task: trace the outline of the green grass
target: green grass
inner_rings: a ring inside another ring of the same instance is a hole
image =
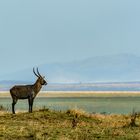
[[[94,140],[98,139],[103,140],[138,140],[140,137],[140,118],[138,117],[137,116],[136,121],[137,127],[132,127],[129,125],[131,121],[131,115],[112,115],[94,114],[92,115],[80,110],[69,110],[65,112],[57,111],[52,111],[44,107],[44,108],[39,110],[32,113],[18,113],[14,115],[10,113],[1,113],[0,116],[0,140],[2,139],[7,140],[21,140],[75,140]]]

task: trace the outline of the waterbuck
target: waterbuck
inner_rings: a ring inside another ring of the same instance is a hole
[[[47,82],[43,79],[46,77],[42,77],[39,72],[37,67],[37,74],[34,69],[33,67],[33,72],[37,77],[37,79],[35,83],[31,85],[16,85],[10,89],[10,93],[13,100],[12,105],[12,111],[14,115],[15,113],[15,107],[14,109],[16,102],[17,104],[18,99],[28,99],[29,107],[29,113],[33,112],[32,111],[32,108],[34,100],[36,96],[41,89],[43,85],[47,85]]]

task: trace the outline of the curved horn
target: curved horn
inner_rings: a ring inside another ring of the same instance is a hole
[[[39,75],[37,75],[33,67],[33,71],[36,76],[39,77]]]
[[[38,67],[37,70],[37,74],[41,77],[42,77],[40,73],[39,72]]]

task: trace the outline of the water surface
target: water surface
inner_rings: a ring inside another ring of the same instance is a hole
[[[34,102],[34,109],[42,108],[44,106],[50,109],[57,110],[79,109],[85,110],[87,112],[92,113],[96,112],[97,113],[106,113],[110,114],[111,113],[122,114],[126,114],[131,113],[133,109],[136,111],[140,112],[140,97],[37,97]],[[28,111],[28,100],[18,100],[17,104],[16,104],[15,108],[18,112],[18,110]],[[0,98],[0,105],[3,105],[9,111],[11,111],[11,107],[12,99],[8,97],[4,98]]]

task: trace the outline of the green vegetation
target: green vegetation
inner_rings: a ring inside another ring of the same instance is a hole
[[[9,140],[21,140],[57,140],[94,140],[98,139],[105,140],[119,140],[134,139],[136,140],[140,138],[140,120],[139,115],[135,116],[135,120],[132,119],[133,115],[114,115],[92,114],[88,114],[81,110],[69,110],[65,112],[57,111],[52,111],[44,107],[43,108],[39,110],[32,113],[18,113],[14,115],[10,113],[3,113],[3,110],[0,114],[0,139]],[[133,120],[136,125],[130,125],[132,124],[132,120]]]

